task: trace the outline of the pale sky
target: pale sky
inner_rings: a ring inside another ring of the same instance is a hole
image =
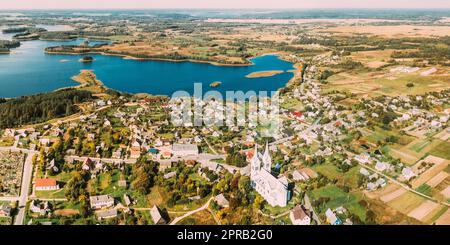
[[[128,9],[151,8],[251,8],[281,8],[285,9],[318,8],[450,8],[450,0],[0,0],[0,9]]]

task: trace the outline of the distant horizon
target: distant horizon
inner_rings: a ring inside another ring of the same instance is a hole
[[[381,7],[377,8],[357,7],[342,7],[324,8],[320,7],[314,8],[313,7],[309,8],[168,8],[152,8],[147,8],[18,8],[4,9],[0,8],[0,12],[9,11],[34,11],[57,10],[67,10],[65,11],[74,10],[88,11],[93,10],[242,10],[251,11],[253,10],[258,11],[265,10],[288,11],[293,11],[320,10],[341,10],[345,9],[352,10],[450,10],[450,7],[440,8],[437,7],[433,8],[422,8],[418,7],[402,8]]]
[[[67,0],[63,1],[57,0],[22,0],[20,1],[8,1],[1,4],[0,10],[122,10],[148,10],[152,9],[161,10],[193,9],[200,10],[214,9],[247,10],[256,10],[260,9],[269,10],[296,10],[319,9],[450,9],[450,1],[446,0],[430,0],[426,2],[419,0],[379,0],[375,1],[361,0],[343,0],[339,1],[331,0],[317,0],[313,1],[291,0],[266,1],[264,0],[166,0],[162,1],[140,0],[97,0],[93,1],[87,0],[81,0],[73,1]]]

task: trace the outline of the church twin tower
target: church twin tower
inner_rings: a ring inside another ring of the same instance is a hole
[[[268,143],[266,141],[266,145],[264,153],[262,154],[258,152],[258,144],[255,145],[255,151],[253,156],[251,160],[251,170],[250,177],[252,186],[270,205],[275,206],[279,206],[283,207],[287,205],[287,203],[290,198],[288,187],[288,181],[286,177],[278,178],[272,175],[271,171],[272,163],[272,159],[270,155]]]
[[[261,169],[261,165],[262,163],[262,168],[268,172],[271,173],[272,160],[270,155],[269,150],[268,144],[266,141],[266,145],[265,150],[263,154],[259,153],[258,152],[258,146],[259,145],[255,144],[255,151],[252,159],[251,162],[252,171],[260,171]]]

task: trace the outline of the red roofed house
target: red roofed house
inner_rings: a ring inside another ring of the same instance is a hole
[[[140,147],[132,147],[130,150],[130,158],[132,159],[136,159],[140,157],[141,155],[141,151]]]
[[[291,115],[292,118],[297,120],[302,121],[305,119],[303,114],[301,112],[295,111],[296,112],[292,112]]]
[[[52,179],[46,178],[44,179],[36,179],[35,184],[35,190],[40,191],[57,190],[59,189],[59,185],[57,183],[55,179]]]
[[[246,159],[249,163],[253,157],[255,152],[252,150],[248,151],[246,153]]]
[[[293,225],[310,225],[311,221],[311,219],[310,218],[301,205],[297,205],[297,206],[293,208],[290,212],[290,218]]]

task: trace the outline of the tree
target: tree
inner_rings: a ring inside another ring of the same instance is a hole
[[[250,192],[251,188],[250,178],[247,176],[241,176],[239,180],[238,187],[239,189],[242,193],[246,193]]]
[[[263,197],[262,196],[258,194],[255,199],[253,205],[254,208],[258,210],[262,209],[265,201]]]
[[[154,185],[155,177],[158,173],[158,169],[159,163],[152,161],[148,161],[146,157],[140,157],[137,161],[133,166],[132,171],[132,179],[133,179],[131,184],[134,189],[141,193],[145,195],[149,193],[150,189]]]
[[[80,196],[86,196],[87,193],[85,189],[87,184],[86,182],[87,180],[87,172],[83,171],[77,171],[72,174],[72,178],[68,181],[65,187],[66,190],[65,193],[66,198],[70,201],[75,201],[75,202],[79,201]]]

